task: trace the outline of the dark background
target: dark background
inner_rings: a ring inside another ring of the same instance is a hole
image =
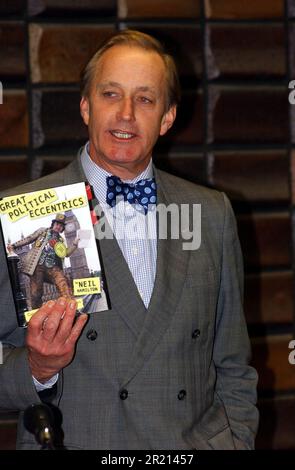
[[[295,0],[119,0],[0,0],[0,77],[4,91],[3,103],[0,107],[0,186],[1,190],[60,169],[70,161],[87,138],[87,133],[79,114],[79,76],[81,69],[107,34],[118,29],[131,28],[151,33],[160,39],[177,59],[183,88],[183,98],[174,130],[160,141],[155,152],[155,162],[162,168],[192,181],[222,189],[229,195],[237,216],[245,262],[246,280],[245,310],[253,348],[253,363],[259,371],[259,405],[261,420],[257,441],[257,448],[274,449],[295,449],[295,366],[288,363],[289,342],[294,336],[294,282],[293,277],[295,180],[295,107],[288,104],[288,82],[295,78]],[[13,449],[15,445],[16,412],[0,412],[0,449]]]

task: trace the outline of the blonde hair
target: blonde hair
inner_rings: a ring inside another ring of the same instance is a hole
[[[92,83],[98,63],[104,53],[111,48],[118,45],[124,45],[138,47],[147,51],[156,52],[162,59],[164,63],[166,71],[167,90],[166,99],[166,112],[171,106],[179,104],[181,94],[178,73],[173,57],[165,52],[164,48],[158,40],[147,34],[137,31],[129,30],[125,30],[109,38],[104,42],[86,65],[81,75],[81,95],[85,97],[89,98]]]

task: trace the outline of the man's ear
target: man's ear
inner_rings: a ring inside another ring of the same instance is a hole
[[[174,105],[170,107],[167,112],[163,115],[161,123],[160,134],[161,136],[165,134],[172,126],[175,120],[176,116],[176,105]]]
[[[88,125],[89,121],[89,102],[87,97],[83,96],[80,102],[80,113],[82,117],[85,124]]]

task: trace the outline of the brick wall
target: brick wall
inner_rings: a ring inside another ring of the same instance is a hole
[[[0,185],[3,189],[61,168],[72,159],[78,147],[85,141],[87,133],[79,114],[79,72],[99,43],[109,32],[128,27],[152,33],[164,42],[177,59],[183,88],[183,98],[174,130],[158,144],[154,157],[159,166],[187,179],[224,190],[230,197],[237,215],[246,268],[246,314],[253,346],[253,362],[260,374],[259,387],[261,422],[257,443],[258,448],[295,449],[295,366],[288,364],[288,345],[294,333],[294,312],[293,247],[294,243],[295,165],[295,107],[288,104],[288,82],[295,77],[295,0],[163,0],[1,0],[0,5],[0,76],[4,90],[3,103],[0,107]],[[15,435],[15,413],[1,413],[0,448],[13,448]]]

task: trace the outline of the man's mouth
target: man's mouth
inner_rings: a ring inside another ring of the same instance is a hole
[[[113,136],[118,139],[128,141],[126,140],[130,140],[136,137],[136,134],[130,132],[119,130],[111,130],[110,132],[112,136]]]

